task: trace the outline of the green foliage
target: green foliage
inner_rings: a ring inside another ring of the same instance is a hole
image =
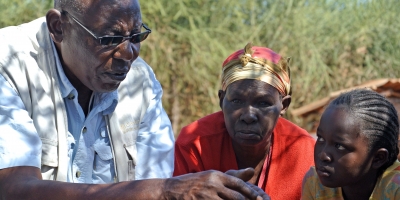
[[[296,108],[323,97],[332,91],[356,85],[368,80],[384,77],[394,78],[400,76],[400,19],[397,15],[400,1],[396,0],[372,0],[359,2],[354,0],[286,0],[253,0],[249,1],[215,0],[159,0],[155,1],[141,1],[143,20],[154,31],[142,45],[141,55],[153,68],[164,89],[163,104],[171,119],[176,135],[181,127],[197,119],[220,109],[217,93],[220,86],[219,79],[222,63],[227,56],[251,42],[257,46],[266,46],[284,56],[292,58],[291,62],[293,97],[291,108]],[[28,1],[21,0],[12,2],[0,0],[0,26],[15,24],[44,15],[47,8],[51,7],[51,2],[44,0]],[[289,108],[288,118],[299,124],[300,120],[292,117]]]
[[[7,0],[0,0],[0,27],[10,26],[12,25],[16,25],[30,21],[46,14],[47,10],[53,6],[53,0],[11,0],[13,1]]]
[[[286,1],[272,0],[233,1],[229,0],[177,0],[175,1],[141,1],[143,18],[154,30],[149,40],[143,43],[141,54],[153,67],[164,89],[164,105],[172,120],[174,129],[177,135],[181,127],[200,117],[220,109],[217,94],[220,85],[219,80],[221,65],[225,58],[233,52],[244,47],[248,41],[257,46],[266,46],[283,55],[291,58],[293,96],[292,107],[297,108],[324,96],[333,91],[362,83],[368,80],[383,77],[400,77],[400,19],[397,15],[400,1],[394,0],[371,1],[358,4],[351,0],[330,1],[290,0]],[[292,118],[290,111],[286,117],[300,124],[299,119]]]

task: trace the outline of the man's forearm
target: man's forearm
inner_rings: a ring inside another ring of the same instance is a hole
[[[18,167],[14,168],[4,169],[0,170],[0,199],[42,199],[95,199],[162,199],[165,180],[163,179],[153,179],[134,181],[130,181],[111,184],[88,184],[68,183],[55,181],[43,180],[40,179],[40,170],[34,167]]]
[[[40,169],[35,167],[13,167],[0,170],[0,199],[69,199],[166,199],[184,199],[189,198],[212,199],[268,199],[267,195],[260,189],[255,190],[245,182],[254,175],[254,170],[250,169],[236,170],[229,175],[218,171],[212,170],[183,175],[167,179],[152,179],[133,181],[129,181],[111,184],[91,184],[69,183],[56,181],[42,180],[41,177]]]

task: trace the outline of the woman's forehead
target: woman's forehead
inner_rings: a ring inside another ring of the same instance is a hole
[[[279,93],[277,89],[271,85],[265,82],[259,80],[253,79],[243,79],[234,82],[230,84],[227,88],[227,92],[230,93],[234,92],[235,93],[252,93],[256,92],[259,93],[263,93],[273,95],[279,95]]]

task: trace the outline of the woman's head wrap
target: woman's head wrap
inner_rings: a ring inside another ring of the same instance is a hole
[[[289,64],[290,58],[284,58],[266,47],[253,47],[249,42],[243,50],[239,50],[230,55],[223,63],[221,81],[221,85],[223,92],[233,82],[244,79],[253,79],[265,82],[276,88],[281,95],[285,96],[291,94],[290,87],[290,71]]]

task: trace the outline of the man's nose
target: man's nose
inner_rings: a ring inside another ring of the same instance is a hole
[[[119,59],[126,61],[130,61],[134,60],[139,56],[140,44],[141,43],[135,44],[131,43],[128,39],[117,46],[117,49],[115,53],[114,54],[114,58]]]

